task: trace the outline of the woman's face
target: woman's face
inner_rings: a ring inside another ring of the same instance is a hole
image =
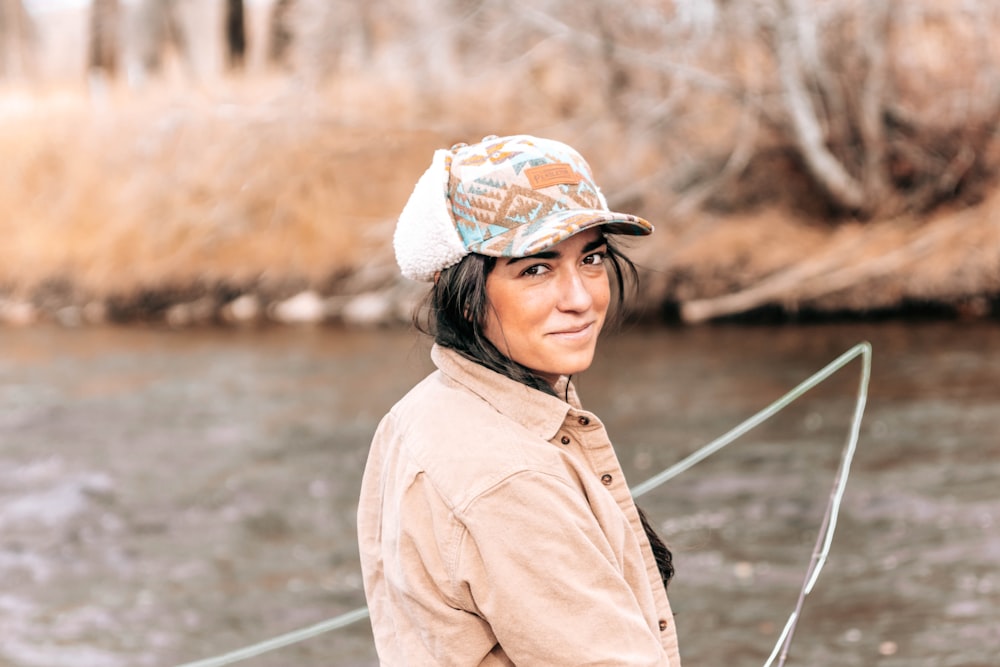
[[[559,376],[578,373],[588,368],[592,361],[597,340],[605,319],[610,299],[609,277],[604,262],[608,246],[599,229],[594,228],[578,233],[547,251],[527,257],[498,259],[486,282],[488,305],[484,334],[496,348],[514,361],[534,371],[550,383],[555,383]]]

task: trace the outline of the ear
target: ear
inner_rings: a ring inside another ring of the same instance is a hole
[[[398,220],[393,241],[396,258],[403,276],[413,280],[429,282],[434,279],[435,274],[461,260],[468,252],[457,230],[451,214],[447,195],[449,174],[448,158],[450,154],[448,150],[436,150],[431,165],[418,181]]]

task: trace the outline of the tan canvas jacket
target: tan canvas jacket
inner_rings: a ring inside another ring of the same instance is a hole
[[[400,401],[382,421],[375,435],[364,475],[358,515],[360,550],[364,581],[379,658],[383,665],[568,665],[657,665],[678,667],[680,663],[672,614],[654,559],[618,461],[603,425],[594,415],[583,410],[571,385],[566,402],[501,376],[445,348],[435,347],[431,356],[438,368]]]

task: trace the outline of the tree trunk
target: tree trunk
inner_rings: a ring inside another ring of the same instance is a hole
[[[90,19],[90,29],[88,49],[88,69],[92,72],[98,72],[109,78],[114,78],[117,73],[119,57],[119,14],[120,6],[118,0],[92,0]]]
[[[290,52],[294,40],[294,36],[291,24],[291,15],[296,5],[296,0],[275,0],[270,16],[268,47],[268,60],[272,65],[283,66],[289,65]]]
[[[173,46],[182,62],[190,69],[186,38],[178,17],[175,0],[141,0],[137,13],[137,29],[140,41],[140,56],[144,72],[154,74],[162,70],[165,53],[168,47]]]
[[[30,68],[30,48],[32,44],[34,35],[30,17],[24,7],[22,0],[0,0],[0,77],[18,78],[25,76]]]
[[[247,45],[244,6],[243,0],[226,0],[226,8],[225,27],[227,63],[230,70],[238,70],[244,68]]]

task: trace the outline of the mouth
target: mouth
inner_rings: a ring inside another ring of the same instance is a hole
[[[594,325],[594,322],[588,322],[588,323],[578,326],[548,333],[550,336],[554,336],[562,338],[580,338],[588,336]]]

